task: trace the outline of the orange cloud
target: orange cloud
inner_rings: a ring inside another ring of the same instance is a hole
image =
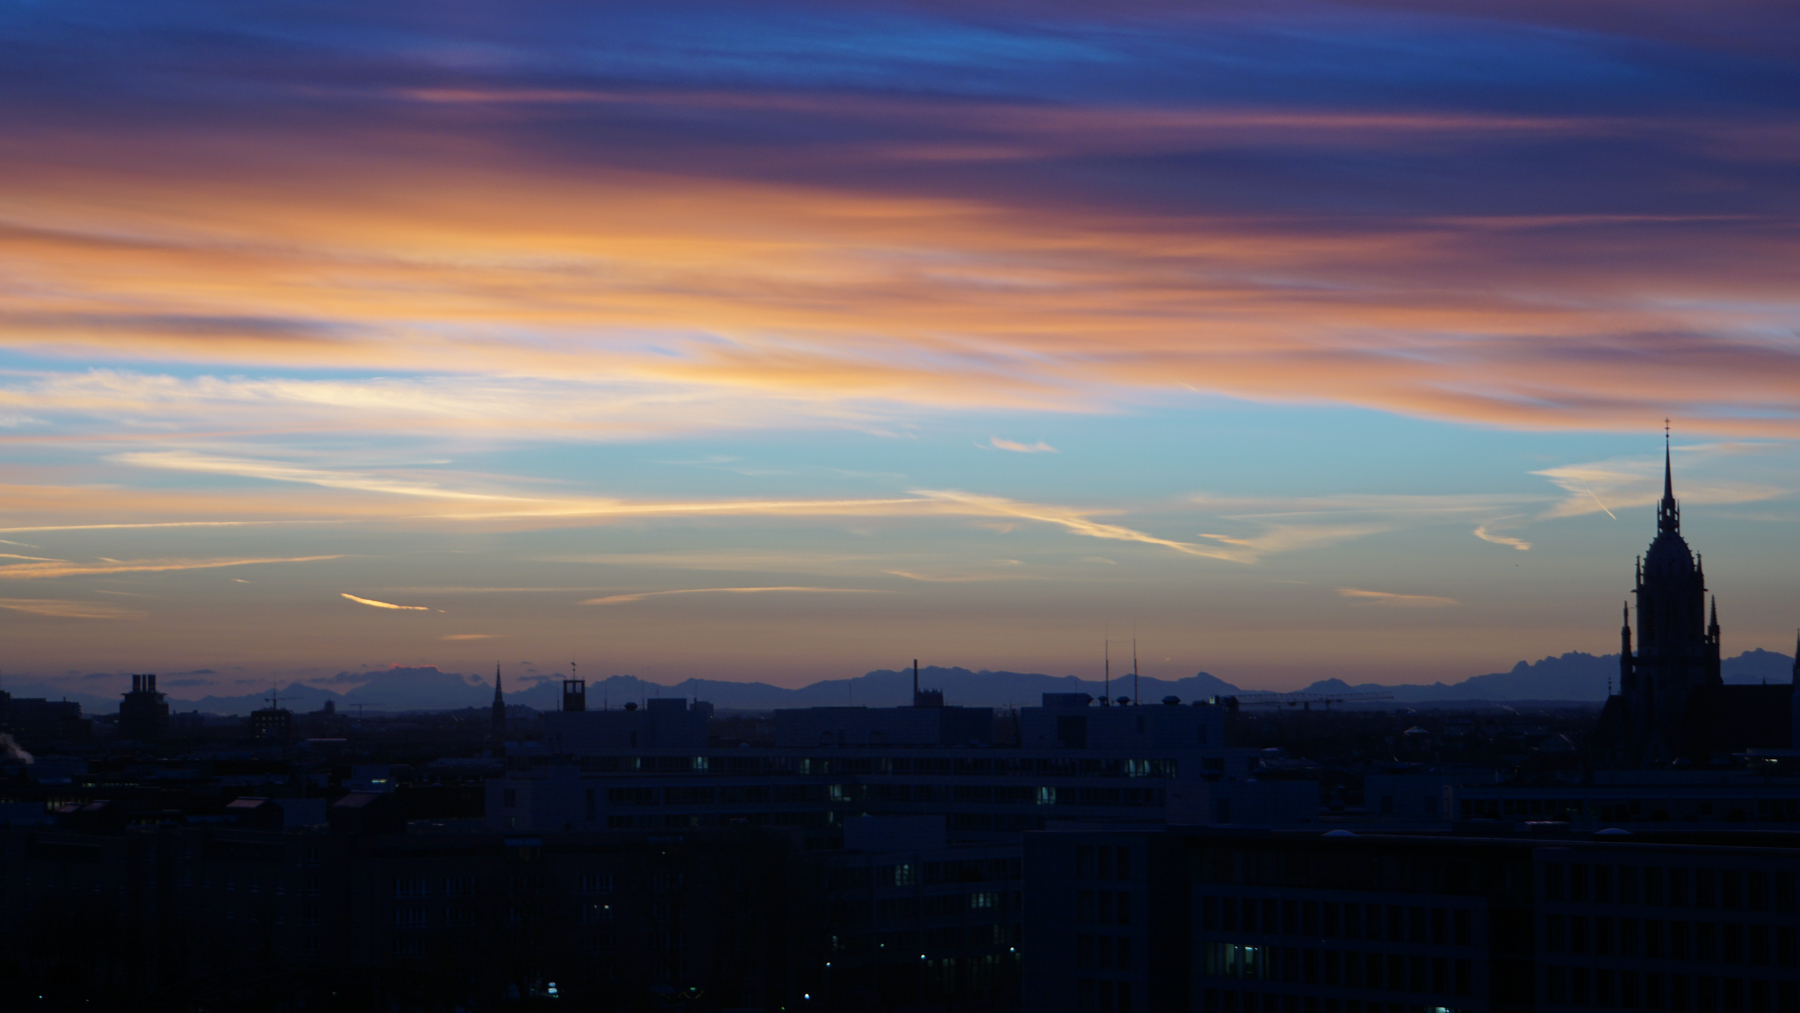
[[[62,377],[7,386],[0,408],[26,418],[47,412],[158,418],[186,428],[241,424],[290,431],[492,433],[608,439],[754,425],[870,423],[903,406],[1103,411],[1150,390],[1194,389],[1262,400],[1335,402],[1423,416],[1520,427],[1627,427],[1672,406],[1683,430],[1793,437],[1800,427],[1786,412],[1800,364],[1768,337],[1791,320],[1790,237],[1726,215],[1477,215],[1346,220],[1102,209],[1032,194],[943,197],[904,189],[720,178],[666,170],[530,162],[475,135],[418,137],[385,146],[352,130],[329,138],[255,130],[194,139],[116,132],[102,144],[61,135],[18,139],[33,160],[0,157],[9,198],[0,256],[16,281],[0,314],[0,343],[48,355],[130,357],[243,367],[416,372],[423,363],[444,379],[337,381],[203,379]],[[984,142],[1040,155],[1082,150],[1153,153],[1277,134],[1333,146],[1396,138],[1724,128],[1565,118],[1294,111],[1047,109],[989,106],[958,113]],[[432,102],[513,101],[506,96],[444,95]],[[688,94],[688,105],[748,100]]]
[[[1404,608],[1430,608],[1452,606],[1461,604],[1453,598],[1434,596],[1399,594],[1352,588],[1337,588],[1338,595],[1368,604]]]
[[[886,593],[867,589],[790,586],[770,587],[744,587],[683,589],[620,594],[585,600],[581,604],[602,605],[628,603],[661,596],[699,594],[807,593]]]
[[[360,597],[347,593],[341,593],[341,597],[357,603],[372,607],[391,610],[431,611],[430,607],[420,606],[414,606],[394,604]]]
[[[19,580],[133,573],[164,572],[269,564],[310,562],[342,558],[339,554],[298,557],[274,558],[188,559],[164,559],[131,561],[103,560],[97,563],[79,563],[59,561],[34,564],[13,564],[0,566],[0,580]]]
[[[147,612],[102,604],[56,599],[0,599],[0,608],[49,617],[87,619],[115,620],[119,619],[138,620],[146,618]]]

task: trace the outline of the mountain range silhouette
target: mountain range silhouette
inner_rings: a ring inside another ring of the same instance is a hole
[[[619,706],[660,696],[705,700],[724,711],[823,706],[902,706],[911,700],[912,670],[875,670],[855,678],[820,681],[797,689],[756,682],[692,679],[665,686],[625,674],[589,681],[589,707]],[[1333,694],[1380,691],[1391,694],[1393,704],[1532,700],[1600,703],[1605,699],[1609,678],[1616,680],[1619,656],[1573,652],[1517,664],[1509,671],[1475,676],[1455,683],[1385,685],[1328,678],[1313,683],[1298,692]],[[360,705],[368,712],[434,711],[487,706],[493,698],[489,679],[422,666],[340,673],[327,681],[354,687],[344,691],[294,682],[278,690],[282,705],[298,712],[318,710],[329,699],[346,713]],[[933,666],[920,670],[921,687],[943,690],[946,704],[999,707],[1035,706],[1044,692],[1101,694],[1102,681],[1065,676]],[[1151,704],[1173,695],[1183,702],[1251,692],[1203,671],[1175,681],[1143,676],[1139,681],[1143,700]],[[1721,671],[1726,684],[1782,683],[1791,680],[1793,660],[1789,655],[1758,649],[1724,660]],[[76,700],[91,714],[117,711],[118,698],[71,691],[60,685],[8,677],[4,688],[17,696]],[[210,695],[195,699],[169,698],[172,710],[237,716],[268,705],[268,691],[238,695]],[[554,710],[560,698],[560,680],[539,675],[507,679],[507,703]],[[1131,676],[1114,677],[1110,693],[1115,697],[1132,695]]]

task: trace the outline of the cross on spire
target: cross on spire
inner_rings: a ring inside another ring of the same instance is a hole
[[[1659,531],[1679,531],[1679,512],[1672,488],[1672,464],[1670,434],[1670,421],[1666,416],[1665,421],[1665,472],[1664,495],[1658,509]]]

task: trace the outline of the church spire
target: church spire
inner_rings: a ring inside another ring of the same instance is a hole
[[[1672,474],[1669,421],[1665,418],[1665,488],[1664,497],[1665,501],[1673,501],[1672,484]]]
[[[1679,534],[1679,509],[1672,490],[1672,465],[1669,428],[1669,422],[1665,418],[1665,473],[1664,494],[1658,508],[1658,527],[1659,533],[1667,532]]]
[[[506,718],[505,706],[502,693],[501,665],[497,662],[496,667],[494,698],[491,706],[490,733],[496,740],[505,734]]]

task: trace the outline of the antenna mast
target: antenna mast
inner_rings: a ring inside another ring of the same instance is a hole
[[[1103,653],[1105,668],[1105,679],[1102,702],[1103,705],[1110,705],[1110,643],[1109,638],[1103,641]]]
[[[1138,706],[1140,702],[1139,696],[1137,650],[1136,639],[1134,635],[1133,642],[1133,706]]]

